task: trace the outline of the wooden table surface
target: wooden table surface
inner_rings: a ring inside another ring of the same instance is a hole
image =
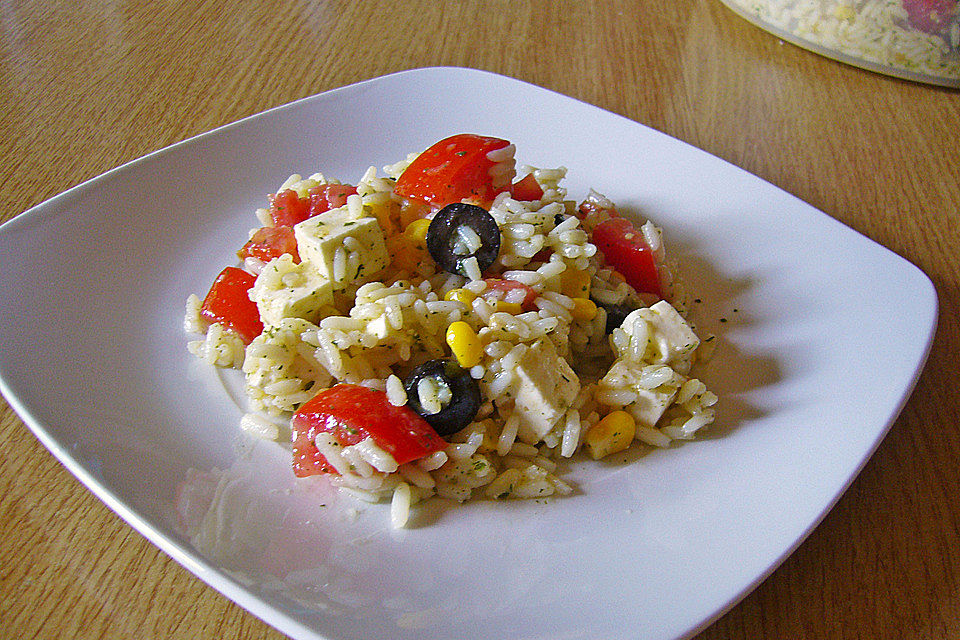
[[[960,638],[960,375],[960,250],[960,93],[894,79],[837,63],[777,40],[742,20],[714,0],[671,2],[407,2],[403,3],[280,1],[57,2],[40,0],[0,4],[0,222],[103,171],[175,142],[297,98],[400,70],[437,65],[474,67],[516,77],[608,109],[700,147],[790,192],[918,265],[934,281],[940,300],[939,330],[925,371],[902,414],[869,463],[826,519],[775,573],[699,638]],[[200,582],[118,518],[64,469],[4,402],[0,421],[0,636],[14,638],[279,638],[283,636]],[[909,291],[890,305],[911,304]]]

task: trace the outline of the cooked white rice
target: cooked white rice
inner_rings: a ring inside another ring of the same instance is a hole
[[[902,0],[727,0],[748,14],[807,41],[875,64],[954,81],[960,79],[960,27],[955,19],[939,34],[924,33],[911,25]]]

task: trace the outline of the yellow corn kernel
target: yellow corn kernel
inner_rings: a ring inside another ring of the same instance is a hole
[[[575,320],[583,320],[588,321],[593,319],[597,314],[597,306],[591,299],[577,297],[572,299],[574,305],[570,312],[572,316]]]
[[[431,220],[422,218],[413,221],[404,229],[404,234],[410,242],[419,248],[426,248],[426,237]]]
[[[462,321],[458,321],[449,325],[446,334],[446,341],[459,364],[465,368],[471,368],[479,363],[483,351],[481,341],[470,325]]]
[[[399,214],[399,221],[402,229],[406,229],[409,225],[417,220],[426,218],[429,214],[431,210],[431,205],[413,200],[406,200],[400,205]]]
[[[614,453],[627,449],[635,438],[636,432],[636,423],[632,415],[622,410],[618,410],[609,414],[589,429],[585,438],[585,445],[590,456],[595,460],[600,459]]]
[[[490,419],[485,419],[479,423],[483,436],[482,442],[477,449],[477,453],[489,453],[497,450],[498,438],[493,435],[500,432],[494,420]]]
[[[447,292],[444,296],[444,300],[449,301],[456,301],[461,303],[470,308],[477,295],[467,289],[459,288],[457,289],[453,289]]]
[[[510,303],[499,300],[496,301],[495,310],[497,312],[504,312],[514,315],[522,314],[522,305],[519,303]]]
[[[591,284],[591,276],[587,271],[579,270],[569,267],[560,274],[560,289],[561,293],[567,296],[575,298],[588,298]]]

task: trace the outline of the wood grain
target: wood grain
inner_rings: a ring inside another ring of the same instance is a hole
[[[438,64],[474,67],[520,78],[626,116],[702,148],[792,193],[920,266],[934,280],[940,299],[939,328],[927,368],[894,427],[855,482],[818,528],[772,576],[701,635],[701,639],[859,638],[960,639],[960,443],[956,416],[960,415],[956,354],[960,353],[960,186],[960,94],[857,70],[788,45],[746,23],[713,0],[678,2],[422,2],[386,3],[285,1],[256,3],[237,1],[73,3],[36,0],[0,6],[0,222],[76,184],[132,159],[214,127],[301,97],[395,71]],[[49,454],[7,405],[2,403],[0,477],[0,638],[282,638],[280,634],[205,586],[111,513]],[[909,291],[890,305],[911,305]]]

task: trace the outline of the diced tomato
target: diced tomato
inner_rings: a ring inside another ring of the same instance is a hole
[[[511,194],[514,199],[521,201],[532,201],[539,200],[543,197],[544,193],[542,188],[537,181],[532,173],[526,176],[522,179],[511,186]]]
[[[438,207],[468,199],[477,202],[489,202],[500,192],[506,189],[512,176],[506,176],[503,188],[495,188],[489,170],[496,164],[487,157],[488,153],[505,147],[511,144],[507,140],[470,134],[459,134],[437,142],[413,160],[397,180],[395,191],[398,195],[432,204]]]
[[[275,227],[264,227],[256,231],[249,241],[236,253],[241,260],[251,257],[267,262],[284,254],[291,254],[295,262],[300,263],[295,235],[292,227],[286,226],[279,226]]]
[[[347,197],[357,193],[356,186],[341,184],[322,184],[310,189],[306,198],[300,198],[296,191],[289,189],[281,191],[271,198],[270,216],[276,226],[287,226],[291,227],[311,217],[342,206],[346,204]]]
[[[300,198],[296,191],[290,189],[286,189],[271,197],[271,205],[269,212],[275,226],[292,226],[304,220],[309,216],[310,204],[309,200]]]
[[[611,217],[619,217],[619,214],[616,209],[612,207],[604,206],[594,199],[589,198],[585,200],[578,206],[577,215],[580,219],[584,219],[589,215],[599,212],[604,211]]]
[[[212,323],[219,323],[235,331],[246,343],[250,342],[264,330],[256,303],[250,300],[248,293],[255,281],[255,276],[237,267],[226,267],[217,277],[202,304],[200,314],[203,318]]]
[[[293,437],[292,453],[294,475],[298,477],[307,477],[327,473],[336,473],[335,469],[329,464],[314,443],[315,432],[311,435],[310,429],[294,430]]]
[[[596,226],[593,232],[592,241],[603,254],[607,262],[623,275],[626,280],[637,292],[654,294],[662,298],[662,291],[658,270],[653,252],[645,241],[643,236],[629,220],[616,216]]]
[[[299,477],[336,472],[314,444],[317,433],[330,432],[340,445],[349,446],[371,437],[380,448],[390,453],[398,464],[404,464],[441,450],[448,445],[426,421],[406,406],[397,407],[389,403],[384,392],[356,385],[341,384],[322,391],[302,405],[293,415],[293,468],[295,475]]]
[[[487,285],[484,295],[488,292],[503,292],[504,297],[499,299],[505,299],[511,292],[518,291],[523,291],[523,298],[519,301],[523,311],[535,310],[534,300],[540,295],[536,290],[522,283],[512,280],[500,278],[487,278],[483,280]],[[508,301],[515,301],[514,296],[519,297],[519,294],[515,293],[510,296]]]
[[[312,217],[321,213],[344,206],[346,203],[348,196],[357,194],[357,188],[351,185],[339,184],[323,184],[309,190],[308,196],[309,202],[309,208],[308,217]]]

